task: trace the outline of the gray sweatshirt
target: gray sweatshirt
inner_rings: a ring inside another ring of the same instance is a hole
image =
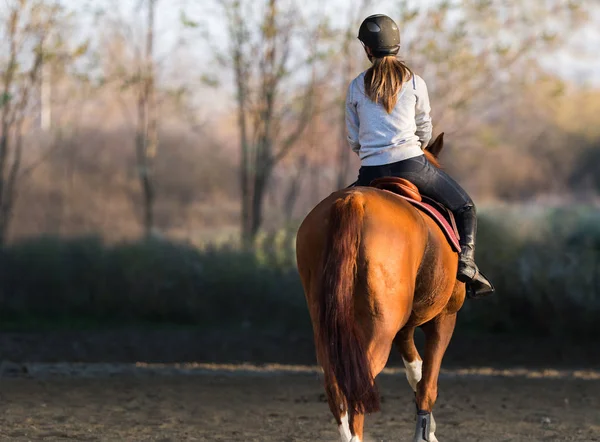
[[[427,88],[423,79],[416,75],[404,84],[399,94],[397,104],[389,115],[382,105],[373,103],[365,94],[364,83],[365,71],[353,80],[348,89],[346,100],[346,121],[348,141],[351,147],[359,156],[363,166],[372,166],[385,165],[418,156],[423,154],[422,149],[426,147],[432,136],[432,124],[430,114],[430,106]]]

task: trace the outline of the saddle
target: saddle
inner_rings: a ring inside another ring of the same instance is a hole
[[[419,210],[433,219],[444,233],[449,243],[456,252],[460,252],[461,248],[459,242],[460,238],[453,213],[447,208],[440,203],[428,197],[421,195],[417,187],[410,181],[402,178],[392,177],[383,177],[371,181],[370,186],[391,192],[410,203]]]

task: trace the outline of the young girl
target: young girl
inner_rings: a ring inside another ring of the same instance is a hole
[[[371,181],[379,177],[390,176],[405,178],[414,183],[422,194],[442,203],[454,213],[461,238],[461,251],[457,276],[460,281],[468,283],[470,296],[480,297],[493,293],[494,288],[484,275],[480,273],[474,261],[477,222],[475,206],[468,194],[446,173],[430,164],[422,152],[432,137],[432,128],[428,92],[424,80],[413,72],[401,61],[396,58],[400,45],[399,29],[390,17],[383,15],[374,15],[366,18],[360,27],[358,38],[362,42],[369,59],[374,65],[351,82],[347,93],[346,104],[346,121],[349,144],[362,160],[356,185],[368,186]]]

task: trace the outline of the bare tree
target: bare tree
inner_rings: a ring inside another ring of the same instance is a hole
[[[64,48],[59,37],[60,25],[66,18],[65,11],[58,3],[50,4],[41,0],[16,0],[9,3],[8,13],[3,24],[4,32],[4,41],[7,46],[8,57],[1,69],[2,93],[0,101],[1,126],[0,145],[0,245],[6,241],[17,193],[19,179],[30,172],[47,157],[48,151],[35,163],[23,168],[22,164],[24,141],[24,131],[27,126],[31,126],[35,113],[32,108],[36,103],[36,99],[40,86],[40,79],[44,64],[59,56],[64,64],[85,52],[85,44],[71,51]]]
[[[121,2],[113,0],[111,6],[100,10],[100,17],[111,31],[104,37],[108,43],[101,48],[104,74],[104,81],[102,87],[111,86],[127,93],[117,98],[128,121],[134,128],[136,171],[140,185],[141,195],[140,211],[145,236],[151,236],[156,230],[156,207],[158,183],[156,177],[156,159],[159,149],[160,110],[162,104],[177,105],[182,113],[181,118],[198,129],[199,123],[192,114],[191,104],[186,101],[188,92],[186,84],[173,87],[165,79],[168,66],[173,63],[173,55],[187,46],[184,36],[184,29],[195,28],[198,24],[189,20],[182,9],[180,19],[176,29],[169,28],[170,37],[176,37],[167,49],[157,50],[165,33],[156,27],[157,15],[162,7],[173,6],[159,0],[136,0],[136,9],[132,13],[132,17],[126,17],[124,11],[120,10]],[[183,8],[187,1],[180,1],[177,5]]]
[[[146,0],[146,11],[147,17],[145,43],[143,54],[138,66],[137,105],[136,144],[137,170],[143,194],[143,223],[146,236],[150,236],[153,232],[155,223],[154,218],[155,194],[154,171],[154,162],[158,147],[157,116],[155,86],[154,57],[153,53],[155,32],[154,28],[157,0]]]
[[[288,93],[289,88],[298,89],[291,81],[295,72],[306,68],[312,61],[309,57],[301,60],[292,56],[295,34],[299,20],[297,12],[293,7],[284,10],[283,2],[276,0],[266,0],[260,4],[261,9],[257,8],[257,2],[252,2],[252,9],[261,11],[257,21],[252,24],[253,13],[248,10],[251,2],[239,0],[221,0],[220,4],[227,20],[230,40],[230,56],[228,61],[234,73],[237,99],[238,126],[240,142],[241,235],[244,244],[251,245],[263,222],[264,201],[268,183],[275,166],[296,146],[310,120],[313,94],[312,82],[302,88],[300,94],[294,96]]]

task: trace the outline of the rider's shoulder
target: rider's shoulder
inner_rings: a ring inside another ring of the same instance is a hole
[[[412,79],[411,77],[410,82],[412,82],[415,87],[415,88],[419,88],[426,87],[426,83],[424,79],[418,74],[413,72],[412,75]]]
[[[357,86],[364,85],[364,79],[367,71],[363,71],[352,80],[352,84]]]
[[[364,79],[366,71],[364,71],[358,75],[350,82],[349,87],[348,86],[349,91],[355,90],[364,94]]]

